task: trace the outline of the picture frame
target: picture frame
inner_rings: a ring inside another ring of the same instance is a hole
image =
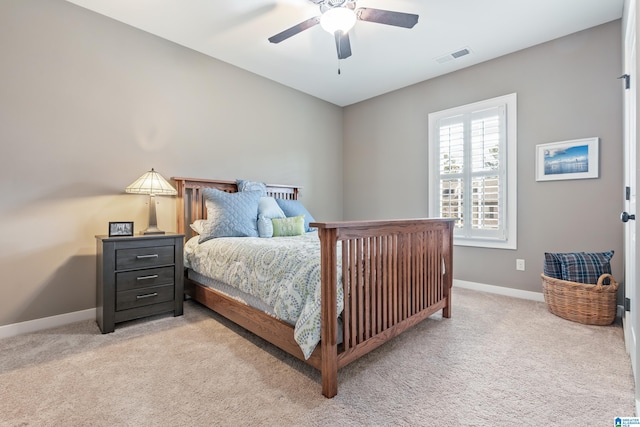
[[[109,222],[109,237],[115,237],[134,236],[134,221],[127,221],[125,222]]]
[[[536,181],[545,181],[566,180],[599,178],[599,137],[591,137],[536,145]]]

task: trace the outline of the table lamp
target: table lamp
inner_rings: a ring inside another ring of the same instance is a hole
[[[177,191],[157,172],[152,169],[145,173],[125,189],[126,193],[141,194],[149,194],[149,224],[147,229],[141,233],[147,235],[158,234],[165,234],[165,232],[157,228],[157,223],[155,197],[157,195],[176,195]]]

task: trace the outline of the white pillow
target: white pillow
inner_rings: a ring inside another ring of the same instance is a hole
[[[274,218],[286,218],[286,216],[276,201],[273,197],[261,197],[259,201],[258,210],[258,217],[257,224],[259,237],[269,238],[273,236],[273,225],[271,219]]]
[[[203,232],[206,220],[202,219],[201,219],[194,221],[194,223],[190,225],[191,229],[198,234],[202,234]]]

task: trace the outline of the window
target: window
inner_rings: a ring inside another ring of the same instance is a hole
[[[430,114],[429,115],[429,147],[430,163],[429,184],[430,216],[450,218],[457,218],[454,234],[454,243],[460,245],[512,249],[516,249],[516,211],[517,203],[516,182],[517,178],[516,163],[516,93]]]

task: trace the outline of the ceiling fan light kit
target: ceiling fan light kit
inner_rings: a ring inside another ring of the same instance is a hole
[[[331,34],[335,34],[336,31],[341,31],[344,33],[348,32],[356,23],[356,15],[351,9],[343,7],[336,7],[338,8],[333,8],[322,14],[320,19],[320,23],[323,29]]]
[[[356,8],[356,0],[308,0],[319,6],[322,15],[310,18],[267,39],[272,43],[279,43],[303,31],[319,24],[328,32],[334,35],[337,49],[338,59],[345,59],[352,55],[348,33],[358,20],[405,28],[413,28],[418,21],[419,15],[413,14],[369,8]]]

